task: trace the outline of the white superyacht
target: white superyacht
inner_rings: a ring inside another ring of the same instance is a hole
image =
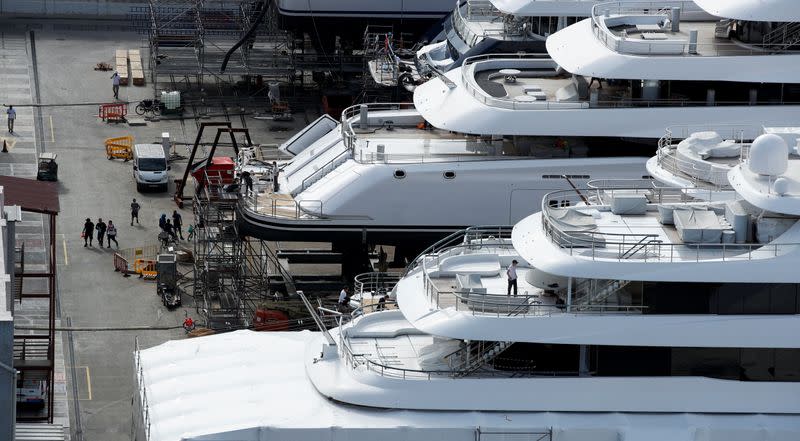
[[[166,344],[137,353],[134,429],[140,441],[206,440],[383,439],[602,441],[790,440],[800,438],[800,346],[796,337],[800,327],[800,279],[792,270],[800,258],[800,160],[789,158],[787,145],[778,135],[766,134],[753,141],[747,160],[728,172],[736,200],[711,202],[689,198],[676,188],[622,188],[612,182],[551,196],[570,204],[542,204],[541,211],[522,220],[510,231],[503,228],[473,228],[433,246],[410,266],[394,289],[399,309],[364,314],[327,333],[257,333],[245,331]],[[508,294],[506,268],[517,259],[518,293]]]
[[[281,147],[295,156],[281,167],[276,192],[268,169],[244,160],[241,167],[264,180],[241,206],[243,232],[271,240],[298,240],[399,245],[414,249],[469,225],[511,225],[530,212],[528,201],[539,201],[549,191],[583,185],[590,179],[645,177],[644,158],[653,156],[654,141],[662,136],[664,127],[704,121],[712,129],[738,122],[776,123],[791,120],[800,112],[800,86],[794,73],[800,68],[800,56],[793,38],[800,38],[800,26],[755,20],[760,17],[731,11],[725,21],[685,22],[682,17],[690,2],[614,2],[594,5],[591,17],[552,34],[546,42],[552,58],[534,55],[490,55],[468,58],[464,64],[415,88],[413,105],[376,104],[347,108],[339,122],[323,116]],[[800,3],[776,6],[785,19],[800,21]],[[765,6],[761,19],[770,20],[777,12]]]

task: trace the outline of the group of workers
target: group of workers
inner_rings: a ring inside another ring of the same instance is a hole
[[[99,246],[102,248],[104,244],[104,237],[106,240],[107,248],[111,248],[111,242],[113,241],[118,249],[119,245],[116,239],[117,235],[117,230],[112,220],[109,220],[107,224],[103,222],[102,218],[98,218],[97,223],[93,223],[90,218],[86,218],[81,235],[84,239],[84,247],[93,247],[93,241],[96,231],[96,235]]]
[[[239,176],[241,181],[241,184],[247,194],[253,193],[253,179],[251,173],[247,171],[242,171]],[[272,164],[271,176],[273,189],[273,192],[279,192],[279,183],[278,179],[280,171],[280,169],[276,161],[273,161]]]
[[[184,240],[182,232],[182,216],[175,209],[172,214],[172,219],[168,219],[166,214],[162,214],[159,220],[159,226],[162,232],[165,233],[174,240]],[[189,229],[189,239],[193,239],[193,228],[190,224]]]

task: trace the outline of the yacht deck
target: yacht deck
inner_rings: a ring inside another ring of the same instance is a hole
[[[525,280],[526,273],[532,269],[526,268],[518,268],[518,296],[507,296],[507,281],[504,272],[493,277],[481,277],[482,286],[488,292],[478,299],[473,296],[458,292],[459,288],[456,277],[436,277],[431,279],[437,293],[437,300],[435,306],[441,309],[451,308],[459,311],[463,310],[478,314],[509,315],[507,316],[522,315],[526,316],[537,315],[546,316],[563,312],[563,306],[557,304],[557,296],[553,293],[546,293],[543,289],[535,287]]]
[[[314,216],[304,212],[298,208],[298,204],[292,195],[284,193],[276,193],[265,187],[259,189],[256,185],[252,194],[244,198],[247,208],[256,213],[280,218],[289,219],[313,218]]]
[[[654,55],[717,56],[732,56],[751,55],[755,53],[764,53],[742,44],[737,44],[728,39],[715,38],[716,22],[681,22],[678,31],[672,31],[657,24],[639,24],[625,23],[607,28],[613,36],[619,39],[617,48],[619,52],[630,52]],[[697,30],[697,37],[696,54],[689,53],[688,49],[690,34],[692,30]],[[656,18],[656,16],[651,16],[647,18]]]
[[[716,202],[655,203],[654,198],[638,191],[622,191],[613,196],[607,191],[602,201],[608,204],[566,208],[546,208],[543,216],[550,239],[565,249],[570,255],[603,260],[658,262],[695,262],[713,260],[746,260],[771,258],[795,249],[796,244],[761,243],[755,238],[768,235],[760,233],[761,220],[742,212],[742,207],[733,201]],[[646,211],[615,214],[610,201],[615,197],[628,200],[646,197]],[[782,223],[787,229],[796,219],[775,217],[768,220],[764,225],[765,230],[773,227],[773,222]],[[750,222],[756,223],[757,237],[750,237]]]

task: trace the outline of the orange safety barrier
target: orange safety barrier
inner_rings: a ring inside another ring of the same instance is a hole
[[[157,276],[156,261],[147,259],[136,259],[134,262],[134,271],[140,275],[140,277],[149,280],[154,280]]]
[[[123,159],[126,161],[133,159],[133,155],[132,148],[134,140],[132,136],[128,135],[128,136],[109,138],[105,140],[105,146],[107,157],[110,160],[116,158]]]
[[[120,121],[124,120],[126,115],[127,115],[128,107],[127,103],[114,103],[112,104],[104,104],[100,105],[99,110],[99,116],[102,120],[107,121]]]

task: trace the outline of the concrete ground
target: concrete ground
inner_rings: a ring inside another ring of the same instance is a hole
[[[132,134],[138,143],[158,141],[162,132],[169,132],[176,142],[192,142],[196,133],[195,122],[164,121],[137,127],[104,123],[97,116],[97,106],[76,106],[68,104],[112,101],[110,73],[94,71],[92,66],[101,61],[110,62],[116,48],[138,48],[142,42],[137,34],[82,31],[39,25],[35,37],[41,103],[66,105],[42,107],[40,116],[31,108],[39,137],[39,148],[58,154],[61,212],[58,217],[58,261],[61,323],[79,327],[101,327],[180,326],[188,307],[168,312],[156,297],[154,284],[134,277],[124,278],[113,270],[112,249],[84,246],[80,234],[85,218],[113,220],[119,229],[118,240],[122,249],[156,243],[157,219],[161,213],[171,213],[176,207],[168,193],[138,194],[133,183],[130,163],[106,159],[103,144],[105,138]],[[136,339],[141,347],[150,347],[171,339],[184,338],[183,330],[178,328],[166,330],[81,332],[63,335],[72,440],[122,441],[131,439],[131,400],[134,374],[132,354]],[[247,124],[255,143],[278,143],[292,135],[292,131],[270,132],[268,122],[247,118]],[[151,87],[121,87],[120,98],[134,102],[152,96]],[[140,225],[130,226],[129,205],[134,196],[141,203]],[[178,177],[185,168],[185,160],[172,164],[172,178]],[[191,223],[192,211],[185,208],[182,212],[185,226]],[[302,114],[291,126],[296,129],[306,124]],[[235,118],[233,127],[240,127],[242,122]]]

